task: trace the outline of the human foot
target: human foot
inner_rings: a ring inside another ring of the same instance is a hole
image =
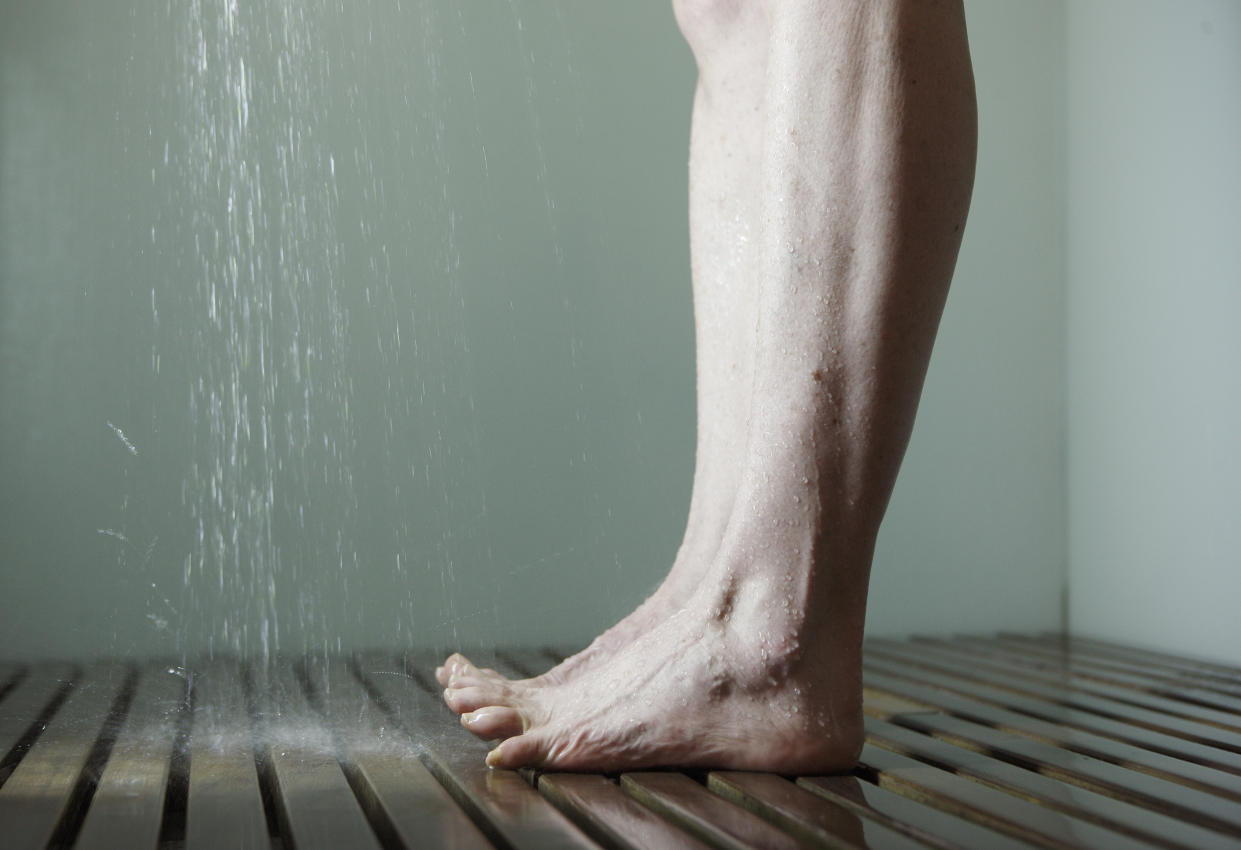
[[[699,570],[694,570],[688,563],[693,559],[679,558],[674,568],[657,591],[627,616],[597,637],[585,648],[544,673],[527,679],[511,679],[492,669],[478,667],[462,654],[454,652],[435,672],[436,679],[447,693],[469,689],[472,699],[458,699],[449,703],[459,712],[467,711],[540,688],[566,684],[586,670],[605,663],[625,647],[680,609],[697,584]]]
[[[840,771],[852,765],[861,744],[860,679],[853,635],[818,624],[796,592],[753,581],[725,581],[697,595],[680,610],[603,662],[566,683],[526,691],[490,692],[495,701],[480,705],[480,685],[451,689],[446,698],[468,730],[481,737],[505,739],[488,756],[489,766],[612,771],[658,766],[705,767],[802,773]]]

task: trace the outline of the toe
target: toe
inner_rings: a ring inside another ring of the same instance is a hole
[[[454,653],[437,672],[437,679],[443,687],[457,686],[458,682],[474,683],[479,682],[507,682],[508,678],[491,668],[479,668],[460,653]],[[444,671],[441,679],[440,670]]]
[[[489,767],[513,769],[523,767],[538,767],[546,760],[547,747],[541,735],[527,733],[508,738],[487,755],[486,762]]]
[[[436,679],[442,687],[447,687],[454,677],[460,673],[463,668],[472,667],[467,659],[459,653],[453,653],[445,660],[444,664],[436,669],[435,674]]]
[[[489,670],[479,670],[475,669],[463,674],[453,676],[444,687],[451,688],[461,688],[476,687],[489,688],[501,693],[508,692],[510,681],[499,674]]]
[[[481,738],[488,739],[508,738],[519,735],[525,730],[522,715],[514,708],[507,706],[488,706],[462,715],[460,720],[466,729]]]
[[[507,688],[491,686],[471,686],[459,688],[452,687],[445,689],[443,696],[449,707],[457,714],[474,711],[487,706],[508,706],[513,699]]]

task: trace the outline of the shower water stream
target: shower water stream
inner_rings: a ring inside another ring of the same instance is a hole
[[[13,4],[0,37],[0,481],[0,555],[17,567],[3,577],[4,644],[16,658],[163,657],[189,669],[203,653],[272,660],[277,654],[334,653],[362,647],[448,647],[530,643],[560,633],[581,641],[666,570],[688,498],[674,487],[646,485],[655,471],[689,482],[689,414],[693,393],[685,270],[651,272],[654,246],[683,259],[683,143],[647,142],[648,129],[683,123],[687,92],[663,92],[657,68],[618,75],[632,43],[659,30],[681,50],[668,9],[654,13],[512,1],[495,8],[430,0],[188,0],[153,4]],[[635,181],[635,162],[653,148],[667,153],[666,170]],[[649,308],[652,292],[678,291],[683,313]]]

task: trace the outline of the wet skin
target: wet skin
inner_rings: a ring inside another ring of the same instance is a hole
[[[699,425],[694,487],[685,537],[668,577],[651,598],[577,655],[538,678],[512,681],[454,654],[436,672],[448,704],[476,736],[502,741],[487,757],[492,766],[612,771],[657,766],[695,766],[805,773],[847,770],[861,745],[860,654],[869,571],[876,535],[904,452],[965,222],[973,180],[976,122],[972,75],[960,0],[679,0],[675,14],[700,68],[691,138],[690,217],[697,356]]]

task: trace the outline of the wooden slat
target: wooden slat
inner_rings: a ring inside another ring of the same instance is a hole
[[[1049,644],[1033,638],[1010,634],[994,637],[969,639],[969,643],[982,646],[988,645],[1054,660],[1076,670],[1089,670],[1098,675],[1137,685],[1141,682],[1156,682],[1162,693],[1184,701],[1214,700],[1216,696],[1228,696],[1241,700],[1241,684],[1230,684],[1230,680],[1212,678],[1141,660],[1092,651],[1074,644]]]
[[[491,770],[484,765],[488,746],[467,733],[439,698],[439,688],[433,685],[432,673],[435,662],[424,656],[411,656],[406,665],[368,655],[360,660],[363,679],[382,699],[386,710],[426,753],[427,766],[490,838],[517,848],[577,848],[597,846],[585,834],[514,771]],[[405,674],[416,677],[421,687],[413,687]]]
[[[283,832],[287,832],[298,850],[342,848],[380,848],[379,843],[349,785],[338,761],[332,737],[309,706],[302,686],[288,662],[282,662],[267,676],[257,676],[258,690],[266,707],[261,728],[261,744],[270,760]]]
[[[1031,844],[913,799],[855,776],[800,777],[797,784],[826,800],[832,801],[866,819],[892,828],[932,846],[950,848],[977,848],[981,850],[1028,848]]]
[[[1214,847],[1241,850],[1241,840],[1205,830],[1189,822],[1074,785],[1069,784],[892,723],[868,719],[866,725],[868,743],[918,759],[932,765],[1018,796],[1131,836],[1167,847],[1194,848]]]
[[[1079,658],[1063,655],[1047,648],[999,639],[960,639],[952,642],[933,640],[925,641],[929,646],[959,658],[968,658],[994,669],[1034,676],[1042,683],[1059,683],[1077,690],[1231,730],[1241,733],[1241,698],[1233,700],[1197,689],[1172,685],[1167,680],[1134,673],[1115,672],[1082,662]],[[1217,700],[1214,705],[1194,697],[1205,693],[1206,700]]]
[[[870,670],[869,677],[875,687],[886,687],[898,692],[910,692],[961,718],[1016,734],[1069,753],[1077,753],[1181,784],[1211,794],[1227,796],[1228,791],[1220,788],[1220,784],[1235,781],[1235,777],[1195,764],[1173,759],[1098,735],[1031,717],[901,678],[885,676]]]
[[[883,665],[868,657],[864,674],[871,685],[921,699],[962,716],[1043,740],[1071,750],[1124,765],[1229,798],[1241,800],[1241,775],[1220,768],[1228,768],[1232,754],[1070,707],[1026,697],[935,672],[931,665],[893,662],[885,657]]]
[[[408,847],[486,848],[491,845],[419,759],[418,750],[367,691],[344,658],[325,663],[320,659],[311,659],[308,677],[319,705],[340,746],[353,790],[371,814],[371,823],[383,823],[384,834]]]
[[[976,682],[986,687],[1006,691],[1049,704],[1061,705],[1175,738],[1180,738],[1213,749],[1192,751],[1199,754],[1222,750],[1241,756],[1241,733],[1149,710],[1114,700],[1073,691],[1061,684],[1040,684],[1028,676],[1020,676],[984,668],[977,663],[964,662],[922,645],[903,647],[884,645],[868,649],[868,657],[922,669],[931,669],[959,680]],[[1106,724],[1095,724],[1114,730],[1122,729]],[[1241,759],[1233,759],[1234,763],[1241,769]],[[1026,711],[1034,703],[1023,702]],[[1183,757],[1192,758],[1187,751]]]
[[[0,700],[2,700],[8,690],[17,683],[15,681],[24,676],[27,671],[25,665],[12,662],[0,662]]]
[[[169,672],[167,665],[142,668],[126,717],[103,772],[75,847],[87,850],[118,848],[154,848],[158,841],[174,745],[183,708],[188,695],[186,678]]]
[[[1241,685],[1241,668],[1193,658],[1078,636],[1067,637],[1062,635],[1043,635],[1036,638],[1045,642],[1065,646],[1075,654],[1087,654],[1130,659],[1139,663],[1174,670],[1209,681],[1216,681],[1232,686]]]
[[[1115,764],[957,718],[937,714],[906,715],[898,719],[902,724],[965,746],[981,747],[986,753],[1022,763],[1040,772],[1131,802],[1196,822],[1211,829],[1241,836],[1241,804],[1205,793],[1199,790],[1142,773]]]
[[[538,790],[585,831],[607,846],[617,848],[666,848],[670,850],[698,850],[707,846],[638,802],[619,788],[617,783],[604,776],[592,774],[546,773],[538,777]]]
[[[186,805],[185,850],[210,850],[221,847],[249,850],[270,847],[270,842],[255,762],[255,740],[245,694],[236,663],[228,659],[219,659],[199,665],[193,679],[193,717],[189,742],[189,780]]]
[[[740,805],[783,830],[829,847],[870,848],[893,850],[908,850],[927,846],[950,847],[923,836],[924,841],[915,840],[913,830],[856,812],[854,808],[811,792],[778,775],[746,772],[714,771],[708,777],[709,789],[734,803]],[[1015,843],[1004,844],[1007,839],[994,833],[987,834],[1000,842],[986,845],[987,850],[1000,850],[1005,847],[1027,846]],[[936,811],[927,809],[932,815],[947,817]],[[853,776],[840,778],[857,781]]]
[[[29,732],[33,723],[58,700],[62,699],[73,681],[80,678],[80,670],[68,664],[52,663],[38,666],[26,677],[15,685],[0,705],[0,758],[4,758]]]
[[[73,794],[115,702],[127,680],[127,671],[120,666],[91,666],[78,678],[68,697],[0,790],[0,824],[4,825],[4,845],[7,850],[44,847],[55,835],[62,819],[72,815]]]
[[[724,848],[764,847],[771,848],[794,848],[815,846],[812,841],[789,834],[750,812],[729,803],[683,774],[672,772],[634,772],[621,775],[621,787],[648,807],[671,819],[702,840],[714,846]]]
[[[860,759],[863,768],[873,773],[880,786],[999,831],[1035,845],[1051,848],[1137,848],[1149,845],[1075,817],[1040,806],[889,751],[866,745]],[[817,781],[813,778],[803,778],[799,783],[811,785]]]

